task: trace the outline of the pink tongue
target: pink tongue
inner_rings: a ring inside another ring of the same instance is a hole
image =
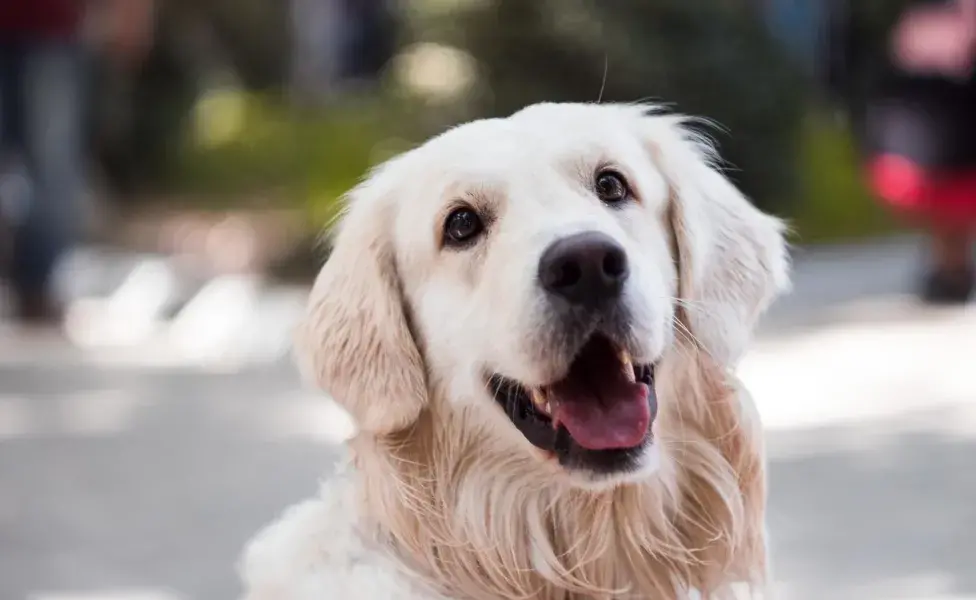
[[[597,450],[631,448],[640,444],[647,434],[651,418],[648,399],[649,389],[645,384],[628,380],[623,373],[624,365],[612,355],[595,357],[591,355],[577,361],[569,376],[552,386],[551,392],[553,400],[552,417],[566,428],[576,443],[587,449]]]

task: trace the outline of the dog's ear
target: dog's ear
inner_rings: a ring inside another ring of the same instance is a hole
[[[360,431],[382,434],[405,428],[415,421],[426,403],[426,386],[423,362],[407,320],[392,240],[392,199],[379,181],[382,172],[349,193],[347,211],[340,222],[330,257],[316,278],[305,319],[299,328],[296,349],[301,369],[351,414]]]
[[[756,209],[715,166],[716,158],[707,142],[687,127],[682,117],[658,114],[643,117],[643,124],[653,157],[668,179],[671,191],[670,216],[679,275],[679,296],[684,301],[681,308],[688,326],[700,345],[721,365],[733,365],[746,347],[759,317],[775,297],[789,288],[789,263],[783,222]]]

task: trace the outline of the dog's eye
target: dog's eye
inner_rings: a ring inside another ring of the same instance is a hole
[[[602,202],[609,204],[615,204],[627,199],[630,195],[630,191],[625,180],[622,175],[615,171],[609,170],[604,170],[597,174],[595,182],[595,191]]]
[[[449,214],[444,224],[445,242],[452,245],[463,245],[471,242],[483,231],[484,227],[483,223],[477,212],[469,207],[465,207],[456,209]]]

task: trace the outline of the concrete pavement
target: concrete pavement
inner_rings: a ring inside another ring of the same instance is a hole
[[[327,402],[300,390],[292,369],[282,361],[223,364],[210,361],[157,360],[158,346],[73,348],[54,338],[22,337],[0,327],[0,600],[184,600],[233,598],[238,590],[233,565],[244,541],[285,506],[314,492],[317,480],[330,474],[340,422]],[[771,491],[770,517],[780,597],[787,600],[976,600],[976,378],[971,377],[976,338],[976,310],[930,311],[901,296],[910,286],[917,249],[909,239],[885,245],[826,250],[799,257],[796,296],[777,307],[741,371],[768,425]]]

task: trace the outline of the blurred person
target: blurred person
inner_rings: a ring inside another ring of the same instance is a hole
[[[51,288],[52,276],[57,261],[78,241],[84,216],[81,204],[85,186],[85,121],[87,70],[88,33],[96,33],[114,58],[127,62],[140,55],[148,41],[149,0],[0,0],[0,199],[0,218],[6,221],[10,257],[9,276],[17,319],[26,323],[57,324],[62,313]]]
[[[859,37],[858,23],[852,23],[850,6],[845,2],[835,3],[831,21],[831,83],[847,95],[866,78],[869,82],[861,97],[855,99],[852,111],[866,158],[866,172],[871,190],[894,210],[908,215],[926,231],[930,240],[930,259],[920,290],[923,299],[932,303],[965,303],[972,295],[976,278],[971,250],[976,230],[976,0],[931,0],[908,2],[899,13],[878,61],[869,64],[874,73],[857,73],[855,65],[863,65],[869,51]]]
[[[397,23],[393,7],[388,0],[344,0],[342,5],[346,23],[341,55],[341,77],[349,79],[375,79],[396,52]]]
[[[389,0],[291,0],[291,11],[294,61],[293,86],[303,99],[318,98],[365,83],[375,82],[386,64],[394,55],[397,49],[398,17],[395,4]]]

